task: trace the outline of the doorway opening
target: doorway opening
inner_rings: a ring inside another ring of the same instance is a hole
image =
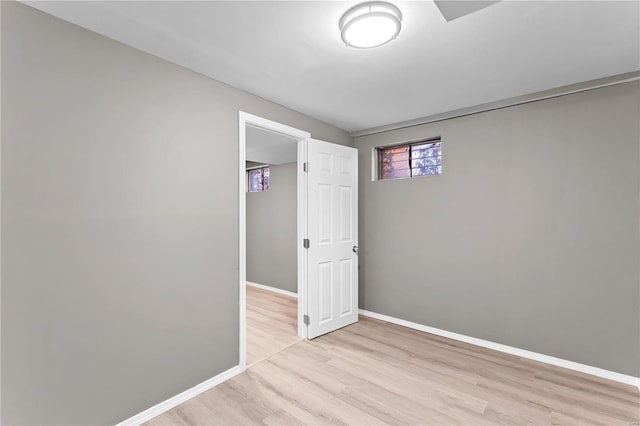
[[[306,144],[310,137],[309,133],[246,113],[239,112],[239,251],[240,333],[239,362],[241,369],[267,358],[306,337],[304,324],[306,276],[305,269],[305,255],[302,245],[302,239],[306,231],[306,209],[303,164],[306,157]]]

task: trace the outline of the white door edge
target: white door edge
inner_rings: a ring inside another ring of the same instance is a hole
[[[298,142],[297,181],[297,234],[298,242],[297,246],[298,276],[298,320],[297,324],[299,337],[308,338],[307,329],[304,323],[304,318],[308,313],[307,295],[308,293],[307,289],[308,283],[307,279],[308,275],[307,251],[303,245],[303,240],[308,237],[307,220],[307,175],[304,171],[304,166],[307,161],[307,153],[309,136],[305,139]]]

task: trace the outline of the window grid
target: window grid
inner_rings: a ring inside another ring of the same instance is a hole
[[[415,143],[384,148],[378,148],[379,164],[379,180],[389,179],[410,178],[414,177],[438,175],[442,174],[442,162],[441,143],[440,139],[434,139]]]
[[[270,186],[270,172],[269,167],[264,167],[256,169],[248,170],[248,192],[259,192],[268,191]]]

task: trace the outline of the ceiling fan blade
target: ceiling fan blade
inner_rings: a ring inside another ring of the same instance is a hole
[[[448,22],[458,18],[472,13],[497,3],[502,0],[495,0],[491,1],[483,0],[433,0],[436,5],[444,17]]]

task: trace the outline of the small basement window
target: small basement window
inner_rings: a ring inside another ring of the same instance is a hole
[[[269,175],[270,171],[268,166],[247,170],[248,180],[248,192],[259,192],[268,191],[270,186]]]
[[[439,138],[409,144],[399,145],[381,148],[377,148],[378,166],[378,180],[409,178],[424,176],[440,175],[442,172],[442,164],[441,141]]]

